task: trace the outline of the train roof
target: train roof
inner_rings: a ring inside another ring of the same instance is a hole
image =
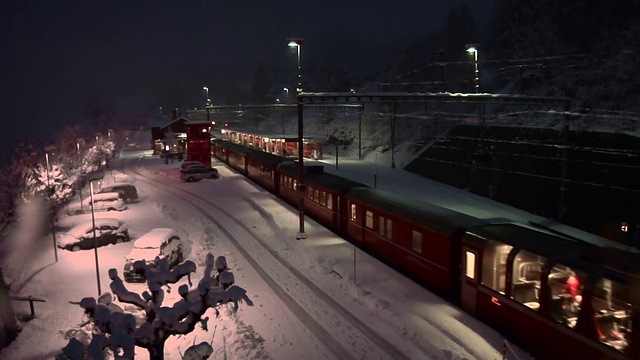
[[[360,188],[354,188],[345,194],[345,198],[355,200],[359,202],[371,205],[380,210],[388,212],[406,220],[418,224],[427,224],[440,231],[446,233],[451,233],[455,231],[481,225],[487,223],[486,221],[460,212],[436,205],[431,204],[405,196],[377,189],[367,188],[362,187]]]
[[[292,164],[294,163],[294,161],[277,155],[261,151],[253,151],[247,154],[247,158],[253,160],[257,160],[261,162],[261,163],[274,169],[278,167],[279,165]]]
[[[359,182],[328,173],[325,173],[323,166],[305,166],[304,183],[307,185],[320,187],[333,192],[343,193],[354,187],[365,187],[367,186]],[[281,166],[280,171],[283,174],[297,178],[299,169],[297,163],[291,163],[286,165]]]
[[[235,152],[241,153],[247,155],[254,151],[254,150],[244,146],[237,144],[232,143],[228,141],[220,139],[214,139],[213,142],[220,145],[221,146]]]
[[[249,129],[229,128],[224,129],[229,132],[243,133],[257,136],[266,137],[273,139],[288,139],[297,141],[298,137],[298,133],[290,133],[286,134],[279,132],[268,131],[256,129]],[[309,137],[303,137],[309,139]]]

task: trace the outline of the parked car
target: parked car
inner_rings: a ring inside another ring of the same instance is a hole
[[[94,211],[122,211],[126,209],[126,207],[123,200],[118,192],[111,192],[107,193],[93,194],[93,205]],[[91,195],[82,201],[82,203],[78,202],[70,204],[67,208],[67,215],[74,215],[91,212]]]
[[[94,227],[94,221],[85,221],[75,226],[68,231],[60,234],[57,240],[57,246],[62,249],[73,251],[77,251],[83,249],[89,249],[94,248],[94,228],[97,246],[102,246],[110,244],[115,244],[125,242],[130,240],[127,226],[122,222],[116,219],[110,218],[96,218]]]
[[[125,203],[129,203],[133,201],[138,199],[138,194],[137,189],[134,184],[122,183],[115,184],[109,185],[100,189],[98,193],[104,193],[115,192],[119,193],[121,197]]]
[[[157,267],[156,258],[165,259],[169,262],[169,268],[173,268],[183,260],[181,239],[175,230],[170,228],[155,228],[139,238],[134,243],[134,247],[131,251],[125,258],[125,262],[123,274],[125,281],[130,282],[143,282],[146,280],[145,276],[134,268],[135,261],[144,261],[148,266]]]
[[[215,179],[219,178],[219,174],[217,169],[215,168],[204,166],[193,166],[188,168],[181,170],[180,178],[185,181],[190,182],[197,181],[201,180],[205,178],[211,178]]]
[[[198,161],[184,161],[180,166],[181,171],[182,170],[193,166],[205,166],[202,162]]]

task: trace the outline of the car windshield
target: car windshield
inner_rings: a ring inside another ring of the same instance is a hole
[[[160,247],[158,246],[150,246],[152,245],[146,246],[141,246],[135,245],[136,250],[137,249],[142,249],[140,250],[147,249],[157,249]]]

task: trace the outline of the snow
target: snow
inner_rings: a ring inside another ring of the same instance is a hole
[[[155,228],[135,241],[134,246],[141,249],[146,248],[159,248],[168,239],[175,236],[178,236],[176,230],[169,228]]]
[[[357,320],[402,351],[402,357],[414,359],[502,359],[505,345],[504,337],[483,323],[359,250],[308,218],[305,222],[306,239],[296,240],[299,224],[299,212],[220,163],[214,163],[222,177],[188,184],[179,179],[179,162],[168,164],[148,151],[131,149],[111,164],[113,178],[126,177],[137,186],[140,198],[123,212],[95,212],[97,218],[115,218],[126,223],[133,241],[155,228],[174,228],[182,240],[184,257],[198,266],[191,278],[197,284],[205,275],[208,254],[215,255],[216,267],[228,267],[231,282],[246,290],[245,301],[221,306],[218,313],[210,308],[192,334],[169,338],[165,346],[165,359],[180,359],[190,346],[199,345],[199,351],[208,352],[206,344],[213,346],[212,359],[244,359],[350,358],[383,359],[392,357],[353,324]],[[29,359],[52,358],[68,343],[71,336],[80,336],[78,326],[87,320],[79,303],[84,297],[96,297],[124,285],[134,298],[147,289],[145,284],[112,283],[113,274],[122,274],[125,256],[134,246],[134,241],[75,252],[58,250],[56,263],[50,233],[39,237],[30,236],[29,216],[22,216],[23,221],[3,244],[12,248],[0,249],[0,254],[11,254],[2,259],[3,273],[14,295],[41,297],[47,302],[35,304],[35,319],[22,323],[23,329],[16,340],[0,352],[0,359]],[[328,155],[325,170],[352,176],[356,180],[392,191],[433,187],[444,205],[450,199],[470,198],[470,204],[482,212],[482,206],[496,206],[485,199],[390,168],[384,159],[375,159],[383,165],[339,158],[338,167]],[[91,214],[68,216],[60,213],[57,229],[64,230],[89,219]],[[188,283],[186,278],[165,292],[164,302],[168,306],[180,300],[180,294]],[[233,229],[241,227],[257,236],[264,246],[250,237],[233,240]],[[203,201],[180,199],[170,193],[173,188],[197,195]],[[219,206],[218,215],[207,217],[198,209],[208,207],[206,201]],[[16,312],[22,317],[29,312],[27,303],[13,301]],[[530,359],[529,354],[509,344],[518,359]],[[147,350],[135,348],[136,359],[148,359]],[[524,212],[504,206],[502,212],[524,216]],[[332,302],[322,301],[323,297],[315,288],[327,293]],[[486,217],[502,216],[491,211],[484,210]],[[321,334],[329,332],[335,337],[323,340]],[[132,311],[131,306],[118,303],[126,311]],[[237,249],[234,240],[242,244],[244,250]],[[157,179],[163,188],[153,185]],[[229,220],[232,213],[237,221]]]

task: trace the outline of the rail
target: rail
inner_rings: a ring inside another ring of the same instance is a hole
[[[504,360],[508,359],[507,355],[510,355],[517,360],[521,360],[517,355],[514,350],[506,340],[504,340],[503,343],[503,360]]]
[[[28,301],[30,306],[30,309],[31,313],[30,318],[34,318],[35,316],[34,302],[46,302],[46,300],[40,298],[36,298],[30,295],[25,297],[26,296],[20,296],[10,295],[10,299],[12,300],[19,301]]]

